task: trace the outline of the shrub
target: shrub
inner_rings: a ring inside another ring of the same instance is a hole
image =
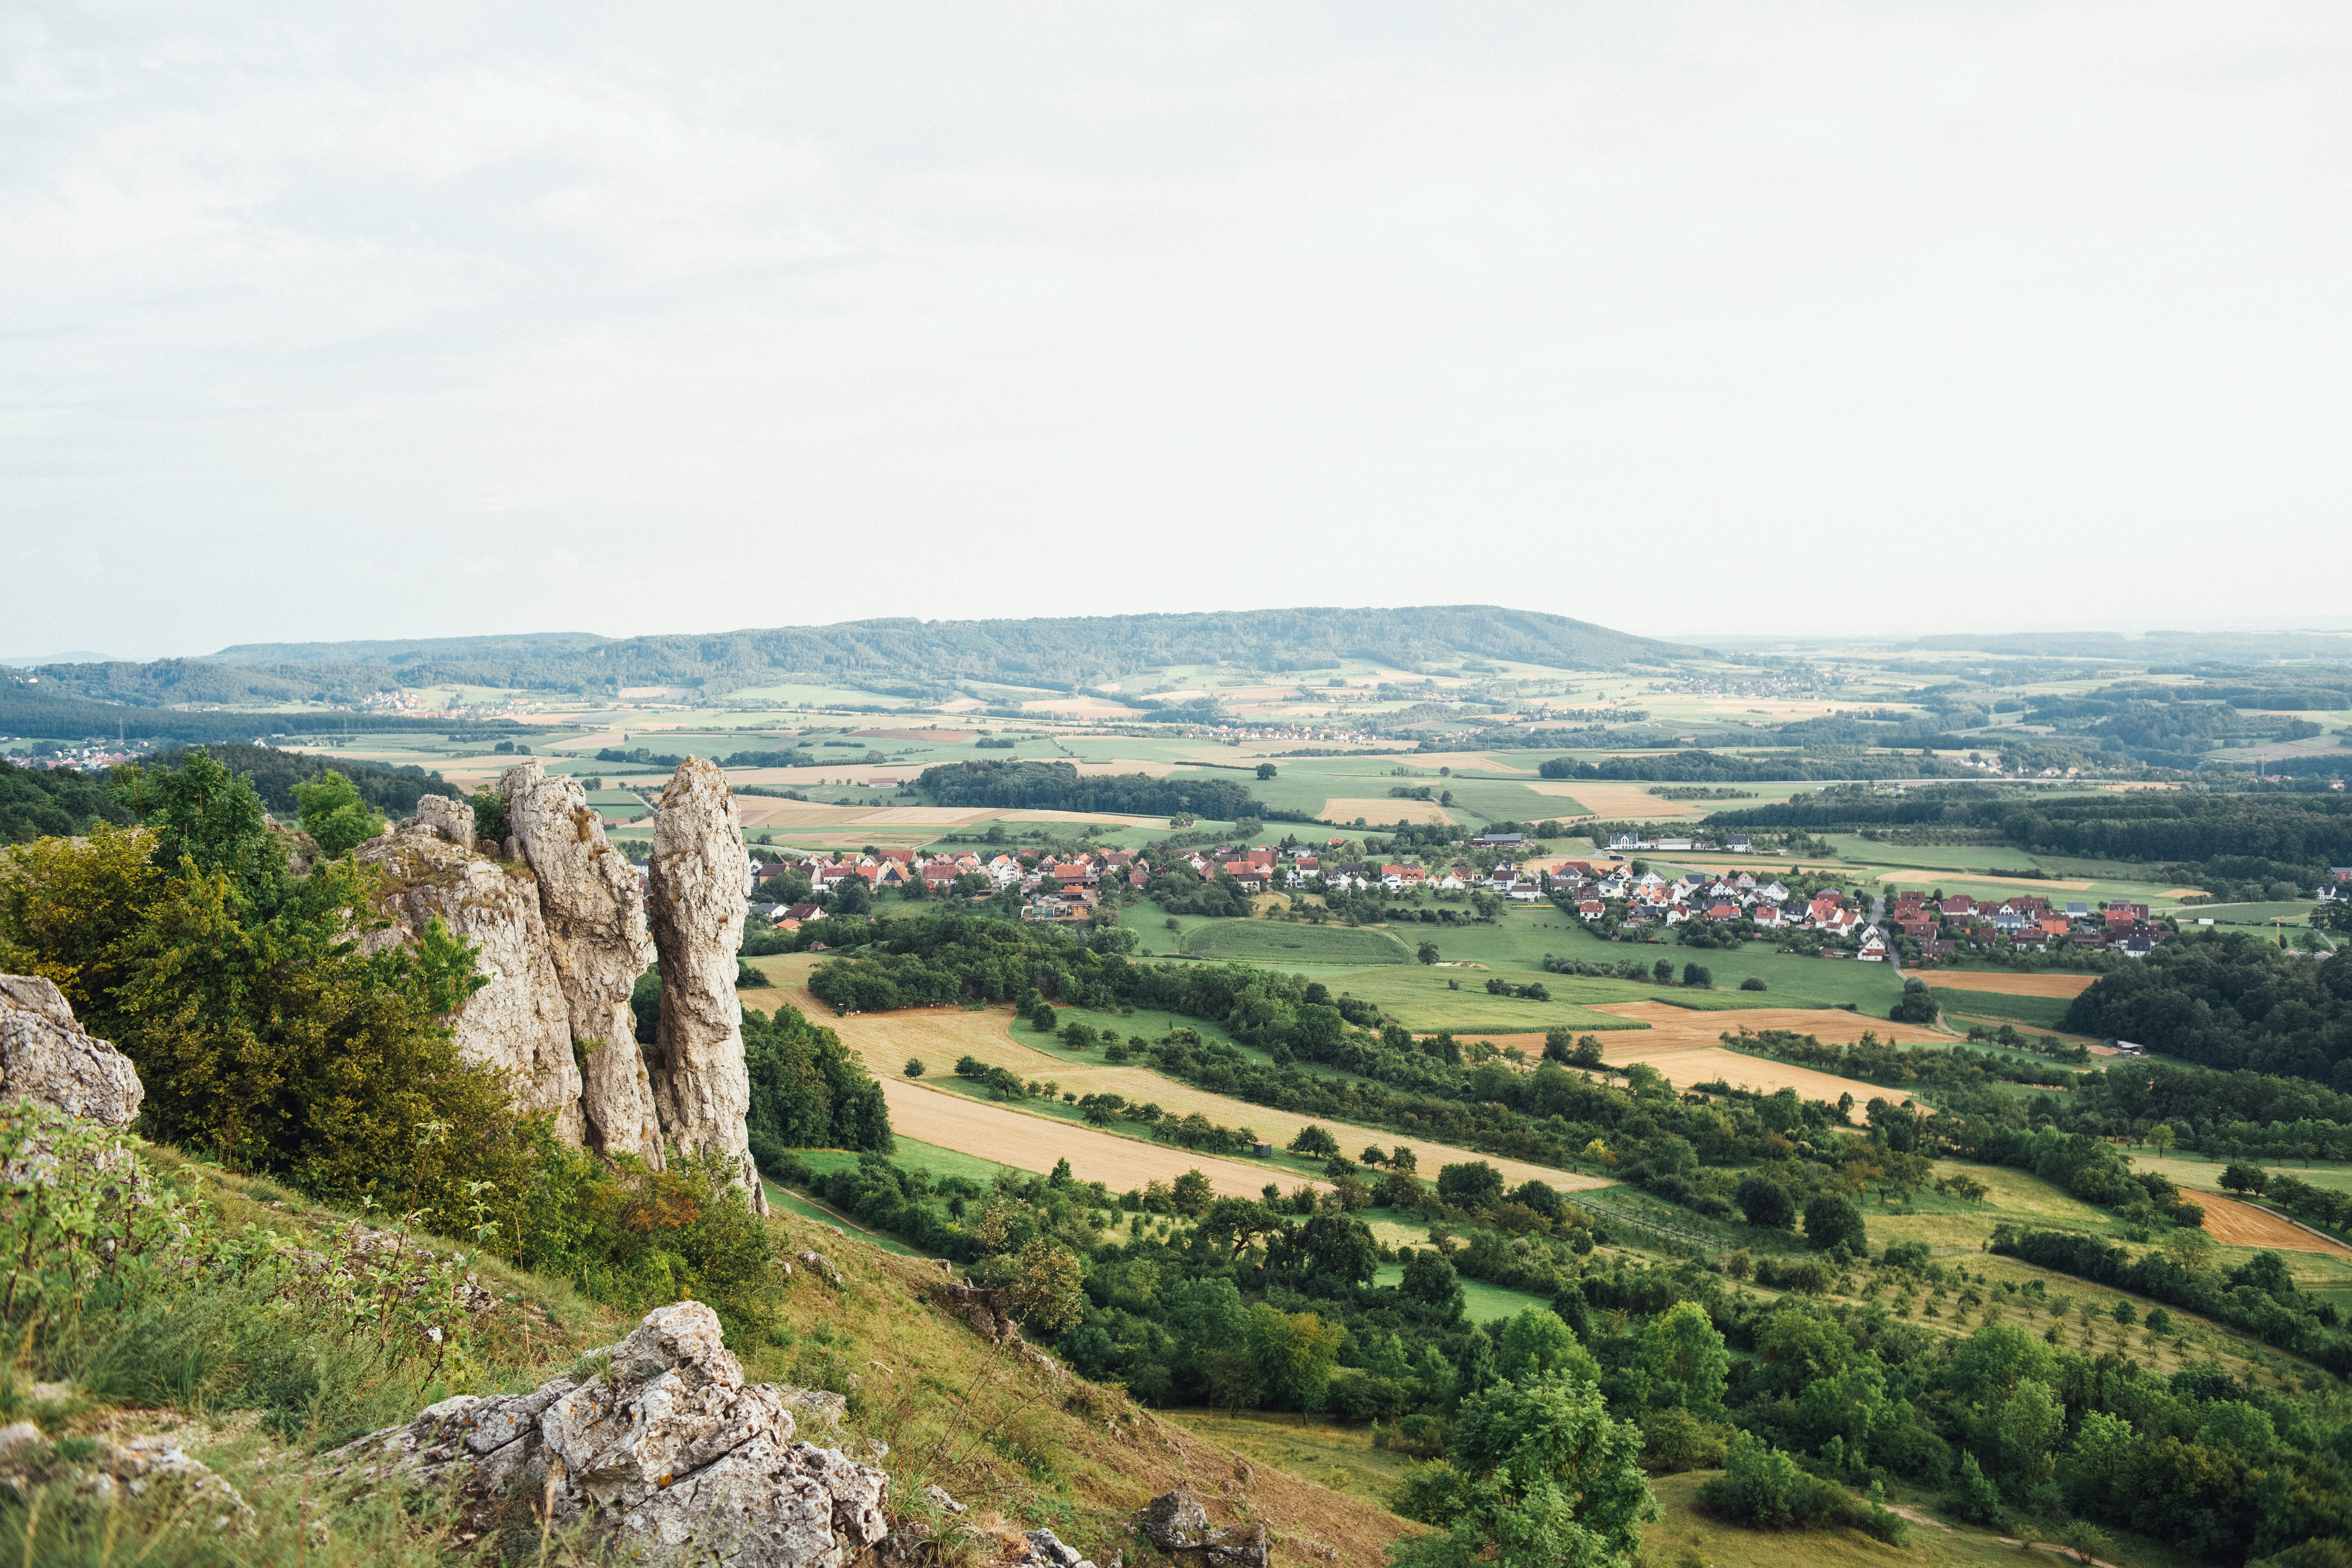
[[[1754,1277],[1758,1284],[1775,1289],[1790,1289],[1808,1294],[1820,1294],[1829,1289],[1834,1279],[1834,1271],[1826,1260],[1818,1257],[1801,1257],[1783,1259],[1768,1256],[1756,1259],[1753,1268]]]
[[[1736,1191],[1735,1200],[1749,1224],[1774,1229],[1790,1229],[1796,1216],[1796,1206],[1787,1190],[1768,1177],[1759,1173],[1751,1173],[1742,1178]]]
[[[1933,1024],[1938,1014],[1938,1007],[1930,990],[1923,981],[1912,977],[1906,980],[1903,994],[1889,1011],[1890,1021],[1920,1025]]]
[[[1724,1462],[1727,1429],[1717,1424],[1705,1421],[1676,1405],[1654,1412],[1643,1421],[1643,1464],[1653,1473],[1665,1474],[1719,1468]]]
[[[1736,1433],[1726,1450],[1724,1474],[1701,1485],[1696,1499],[1702,1510],[1717,1517],[1759,1528],[1811,1528],[1837,1525],[1857,1529],[1890,1544],[1904,1545],[1907,1535],[1898,1517],[1875,1504],[1857,1500],[1835,1483],[1801,1470],[1790,1456],[1749,1432]]]
[[[1804,1207],[1804,1231],[1809,1245],[1817,1251],[1827,1251],[1842,1244],[1855,1257],[1867,1255],[1866,1231],[1863,1216],[1852,1200],[1837,1193],[1821,1193],[1810,1199]]]
[[[1738,988],[1744,992],[1763,992],[1768,989],[1767,983],[1759,977],[1750,976],[1742,980]]]

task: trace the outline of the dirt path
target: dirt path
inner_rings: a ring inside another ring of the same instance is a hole
[[[788,1002],[811,1018],[835,1029],[878,1080],[908,1087],[903,1066],[909,1058],[923,1060],[928,1075],[948,1074],[964,1054],[1016,1074],[1025,1081],[1053,1081],[1066,1094],[1112,1093],[1185,1116],[1197,1112],[1218,1125],[1245,1127],[1285,1146],[1310,1121],[1328,1128],[1351,1159],[1367,1144],[1411,1147],[1423,1178],[1433,1178],[1444,1164],[1482,1160],[1498,1169],[1511,1186],[1535,1179],[1563,1192],[1610,1184],[1602,1179],[1374,1129],[1286,1111],[1189,1087],[1144,1066],[1115,1065],[1042,1049],[1013,1034],[1010,1009],[922,1008],[838,1017],[803,987],[743,993],[748,1005],[772,1006],[774,999]],[[1258,1175],[1244,1195],[1254,1195],[1272,1173],[1253,1165]],[[1002,1159],[988,1147],[950,1144],[970,1153]]]
[[[2002,994],[2063,998],[2071,999],[2087,989],[2099,976],[2086,973],[2017,973],[1956,971],[1919,971],[1916,976],[1933,987]]]
[[[2219,1194],[2200,1190],[2192,1197],[2205,1211],[2204,1229],[2221,1245],[2336,1255],[2352,1254],[2352,1248],[2295,1225],[2285,1218],[2261,1208]]]

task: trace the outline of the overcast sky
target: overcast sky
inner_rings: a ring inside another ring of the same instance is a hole
[[[0,19],[0,652],[201,653],[232,642],[579,628],[617,635],[848,619],[1497,601],[1657,634],[2163,625],[2259,618],[2344,626],[2352,476],[2352,5],[2325,3],[1276,5],[251,5],[16,3]]]

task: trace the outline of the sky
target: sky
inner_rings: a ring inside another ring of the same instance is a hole
[[[373,6],[18,0],[0,30],[0,653],[197,654],[238,642],[580,629],[620,636],[866,619],[1491,601],[1661,635],[2344,623],[2352,433],[2352,6],[2319,4],[515,4]]]

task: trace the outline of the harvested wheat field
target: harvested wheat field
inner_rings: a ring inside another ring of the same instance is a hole
[[[1526,786],[1541,795],[1569,797],[1580,804],[1588,814],[1612,819],[1666,819],[1704,816],[1716,807],[1709,804],[1670,800],[1650,795],[1644,785],[1621,782],[1575,780],[1532,782]]]
[[[909,1058],[924,1060],[928,1074],[946,1074],[964,1054],[1031,1081],[1054,1081],[1067,1094],[1112,1093],[1182,1115],[1200,1113],[1216,1124],[1248,1129],[1284,1146],[1315,1119],[1192,1088],[1142,1065],[1114,1065],[1058,1050],[1049,1052],[1013,1035],[1010,1009],[921,1008],[837,1017],[804,988],[746,993],[747,1005],[772,1006],[770,996],[792,1004],[812,1018],[834,1028],[879,1080],[903,1080],[903,1066]],[[1483,1159],[1497,1168],[1513,1186],[1532,1179],[1566,1192],[1606,1184],[1601,1179],[1381,1131],[1326,1120],[1320,1121],[1351,1156],[1366,1143],[1412,1148],[1423,1175],[1432,1176],[1445,1164]],[[997,1157],[987,1148],[958,1144],[966,1152]],[[1267,1177],[1263,1173],[1248,1191],[1254,1194]]]
[[[1843,1093],[1855,1092],[1860,1100],[1875,1091],[1857,1080],[1724,1048],[1718,1037],[1744,1026],[1752,1031],[1782,1030],[1812,1036],[1825,1042],[1852,1043],[1866,1031],[1890,1040],[1948,1043],[1952,1037],[1924,1027],[1896,1024],[1833,1009],[1758,1009],[1703,1013],[1654,1001],[1603,1005],[1597,1010],[1650,1025],[1644,1033],[1600,1035],[1604,1060],[1614,1067],[1645,1062],[1679,1088],[1715,1079],[1771,1091],[1793,1088],[1804,1099],[1834,1101]]]
[[[1895,868],[1877,871],[1875,879],[1884,882],[1912,882],[1925,885],[1990,884],[2032,889],[2089,890],[2094,885],[2093,881],[2010,877],[1973,872],[1927,870],[1915,868]]]
[[[1126,815],[974,808],[839,806],[738,794],[734,802],[739,820],[745,827],[782,830],[855,825],[914,829],[961,826],[992,821],[1070,821],[1106,825],[1161,826],[1166,819]]]
[[[2099,977],[2094,974],[2017,973],[1953,971],[1920,971],[1916,976],[1933,987],[1991,994],[2064,998],[2076,997]]]
[[[1385,825],[1403,821],[1445,824],[1453,820],[1443,806],[1434,802],[1392,797],[1364,798],[1345,797],[1328,799],[1323,805],[1321,816],[1331,823],[1348,823],[1360,817],[1369,822]]]
[[[1265,1166],[1192,1153],[1172,1144],[1147,1143],[926,1088],[894,1076],[880,1079],[894,1131],[906,1136],[1035,1173],[1050,1174],[1058,1160],[1066,1159],[1078,1181],[1100,1181],[1115,1194],[1138,1189],[1150,1179],[1171,1184],[1190,1170],[1202,1170],[1220,1195],[1255,1198],[1271,1175]]]
[[[2286,1219],[2257,1206],[2210,1192],[2198,1191],[2192,1199],[2205,1210],[2204,1229],[2221,1245],[2338,1255],[2352,1254],[2352,1247],[2298,1226]]]

